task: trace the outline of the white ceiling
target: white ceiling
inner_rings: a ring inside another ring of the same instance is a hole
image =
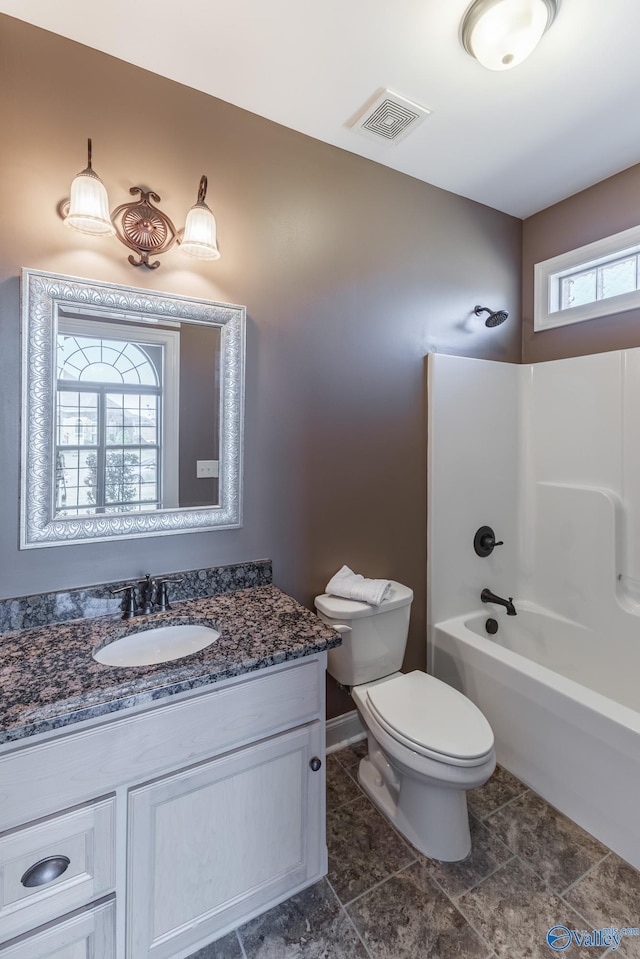
[[[195,88],[308,135],[511,214],[524,217],[640,161],[637,120],[640,97],[640,0],[563,0],[557,19],[529,60],[507,72],[487,71],[465,52],[459,40],[460,23],[469,0],[325,0],[316,6],[307,0],[162,0],[151,3],[124,0],[90,3],[85,0],[0,0],[1,11]],[[433,114],[399,144],[377,144],[350,129],[348,124],[375,93],[386,87],[432,110]]]

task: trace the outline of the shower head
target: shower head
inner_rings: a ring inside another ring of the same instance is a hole
[[[501,325],[508,317],[508,312],[503,310],[497,311],[492,311],[488,308],[476,305],[473,312],[478,316],[482,313],[485,312],[489,314],[488,318],[485,321],[485,326],[492,328]]]

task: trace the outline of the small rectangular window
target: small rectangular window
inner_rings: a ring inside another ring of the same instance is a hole
[[[538,331],[640,308],[640,226],[631,229],[536,264],[534,268],[535,285],[534,294],[534,330]]]

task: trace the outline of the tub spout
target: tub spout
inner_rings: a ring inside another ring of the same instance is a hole
[[[484,603],[492,603],[504,606],[507,612],[507,615],[518,615],[511,597],[508,600],[498,596],[487,588],[484,588],[481,593],[481,601]]]

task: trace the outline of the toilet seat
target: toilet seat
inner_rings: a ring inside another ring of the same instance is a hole
[[[369,686],[366,690],[367,704],[378,723],[395,740],[417,753],[440,762],[463,766],[475,766],[484,763],[493,751],[494,739],[492,729],[483,714],[469,699],[452,687],[430,675],[418,670],[408,674],[400,674]]]

